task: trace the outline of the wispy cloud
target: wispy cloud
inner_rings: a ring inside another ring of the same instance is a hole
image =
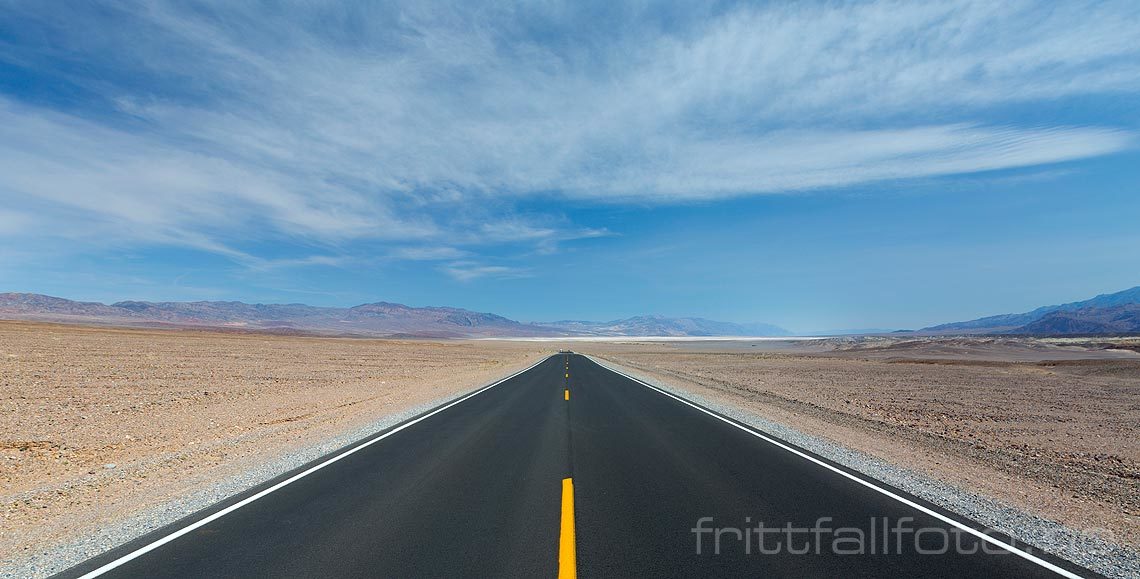
[[[329,267],[342,267],[357,261],[352,256],[317,255],[311,255],[296,258],[260,259],[251,259],[245,264],[252,270],[265,272],[274,270],[320,266]]]
[[[487,265],[466,261],[457,261],[442,267],[441,271],[458,281],[465,282],[487,277],[498,279],[514,279],[530,276],[529,272],[525,269],[498,265]]]
[[[450,260],[460,259],[469,255],[469,252],[452,247],[442,246],[430,247],[416,247],[403,247],[393,250],[392,256],[401,259],[427,261]]]
[[[531,198],[651,204],[841,187],[891,179],[931,177],[1052,164],[1110,154],[1134,146],[1131,129],[1090,123],[991,122],[991,109],[1089,95],[1133,94],[1140,89],[1140,10],[1134,2],[1063,3],[942,1],[741,5],[719,10],[653,3],[603,8],[572,3],[478,6],[463,2],[296,4],[273,10],[257,3],[137,1],[59,8],[33,1],[6,3],[5,29],[22,32],[0,45],[0,59],[84,96],[72,101],[12,93],[0,101],[0,197],[11,209],[0,225],[9,235],[29,228],[11,215],[33,215],[40,230],[86,239],[185,245],[258,264],[248,242],[284,238],[325,248],[363,240],[400,244],[391,254],[408,260],[460,260],[487,243],[528,244],[541,253],[570,240],[607,235],[608,231],[542,217],[518,218],[512,206]],[[443,270],[460,281],[512,273],[501,267],[455,262]],[[475,212],[482,224],[454,217]]]
[[[415,218],[397,219],[381,206],[368,205],[357,193],[329,187],[309,196],[278,171],[254,168],[232,160],[185,150],[142,136],[65,115],[28,108],[0,99],[0,195],[22,211],[21,219],[4,227],[2,234],[71,239],[82,247],[138,243],[183,246],[219,254],[256,269],[330,262],[328,257],[268,260],[236,248],[244,242],[284,236],[326,242],[357,238],[404,239],[431,236],[433,226]]]
[[[575,228],[549,220],[538,221],[534,218],[522,218],[515,216],[481,224],[468,230],[468,240],[473,243],[530,243],[541,253],[555,253],[561,243],[577,240],[606,237],[614,234],[603,228]]]
[[[0,238],[13,236],[23,232],[33,223],[33,219],[28,215],[3,209],[0,209]]]

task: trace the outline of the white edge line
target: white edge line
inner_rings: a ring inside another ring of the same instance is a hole
[[[81,576],[77,579],[89,579],[97,577],[197,529],[317,471],[428,418],[530,370],[554,356],[550,355],[524,369],[478,389],[433,410],[428,413],[393,428],[387,432],[276,484],[211,515],[199,520]]]
[[[590,360],[604,368],[643,385],[659,393],[672,398],[717,419],[760,438],[776,446],[812,462],[904,504],[936,518],[983,540],[1030,561],[1069,579],[1083,579],[1082,577],[1029,553],[1024,551],[924,506],[809,455],[761,432],[728,419],[703,407],[600,362],[592,357],[587,355]]]

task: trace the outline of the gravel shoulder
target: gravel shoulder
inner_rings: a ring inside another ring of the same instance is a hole
[[[0,321],[0,473],[0,577],[43,577],[253,486],[361,438],[532,364],[550,351],[541,345],[488,342],[370,340],[78,327]]]
[[[684,346],[575,344],[576,349],[636,377],[690,399],[996,529],[1112,577],[1140,577],[1137,467],[1140,413],[1140,370],[1133,361],[1009,362],[977,360],[955,363],[747,352],[687,351]]]

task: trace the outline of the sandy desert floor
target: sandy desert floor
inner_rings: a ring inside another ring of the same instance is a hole
[[[0,555],[0,568],[29,555],[194,491],[317,440],[327,439],[384,416],[459,393],[525,367],[551,349],[535,344],[475,343],[314,338],[184,331],[123,330],[0,321]]]
[[[881,458],[898,465],[1008,503],[1076,529],[1108,529],[1118,543],[1140,547],[1140,355],[1135,352],[1138,340],[1106,344],[1075,341],[1055,343],[1024,339],[910,340],[885,339],[787,344],[711,343],[683,344],[573,344],[575,348],[648,373],[665,382]]]
[[[1108,529],[1123,545],[1140,545],[1140,341],[1049,341],[1018,339],[850,339],[808,342],[582,343],[475,341],[408,341],[316,338],[186,331],[93,328],[0,321],[0,567],[190,493],[321,440],[328,440],[387,416],[470,389],[524,367],[560,346],[592,353],[758,415],[1080,529]]]

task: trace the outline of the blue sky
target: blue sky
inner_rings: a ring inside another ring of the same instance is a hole
[[[0,291],[27,291],[100,301],[229,299],[338,305],[384,300],[419,305],[455,305],[525,320],[609,319],[647,313],[775,323],[798,331],[858,327],[909,328],[1079,299],[1140,284],[1140,6],[1134,2],[1005,2],[691,3],[251,2],[145,0],[73,3],[4,0],[0,12]]]

